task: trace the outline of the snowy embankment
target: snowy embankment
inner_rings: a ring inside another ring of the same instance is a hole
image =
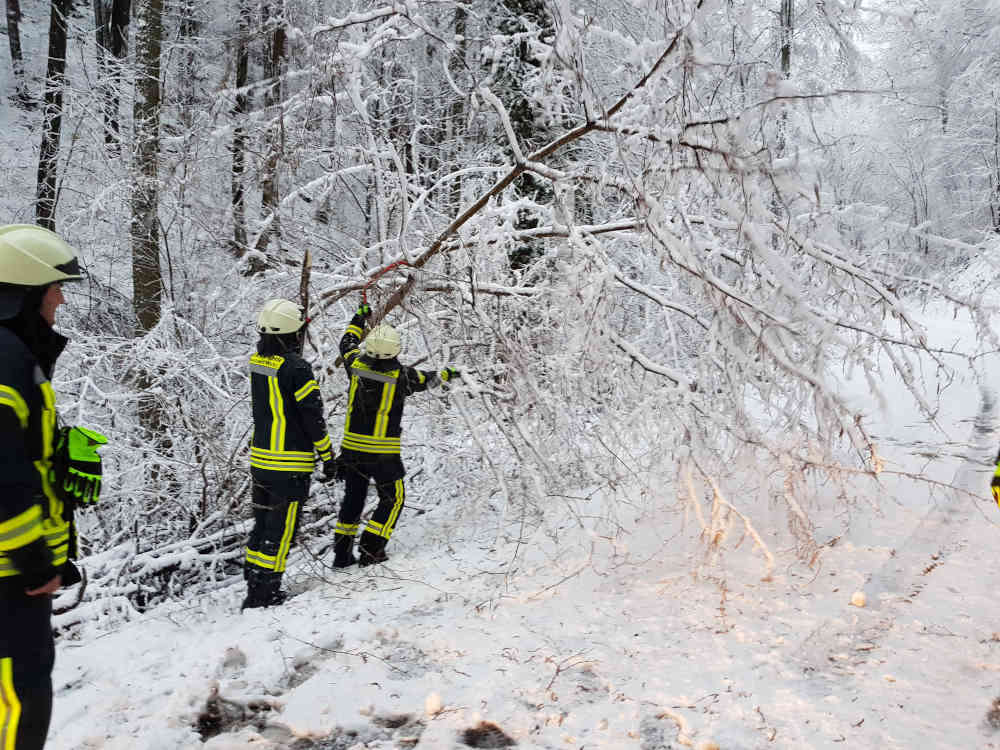
[[[112,628],[93,624],[58,646],[55,712],[49,746],[58,750],[146,748],[434,748],[501,747],[508,741],[530,748],[795,748],[1000,748],[1000,737],[985,719],[1000,686],[1000,566],[994,562],[999,514],[988,498],[986,456],[997,443],[992,412],[974,433],[981,384],[971,369],[941,390],[937,425],[924,422],[886,380],[886,409],[870,413],[887,468],[877,509],[863,503],[831,503],[831,514],[815,509],[822,552],[812,568],[792,561],[766,508],[751,519],[779,560],[771,580],[763,580],[766,564],[748,539],[712,565],[700,564],[671,486],[652,487],[613,499],[554,499],[549,517],[518,546],[490,527],[471,531],[451,524],[446,505],[404,520],[392,544],[393,560],[376,568],[333,572],[301,550],[290,564],[292,585],[304,591],[280,608],[238,613],[242,589],[231,587],[210,598],[163,607]],[[961,323],[941,315],[930,320],[931,334],[943,341],[967,336]],[[982,489],[978,500],[942,486],[956,484]],[[869,607],[851,606],[855,591],[867,591]],[[892,472],[915,473],[941,485],[918,483]]]

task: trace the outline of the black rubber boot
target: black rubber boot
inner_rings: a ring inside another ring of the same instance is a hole
[[[359,545],[359,559],[358,561],[360,566],[367,566],[385,562],[389,559],[385,551],[387,540],[365,531],[362,535]]]
[[[350,535],[335,533],[333,568],[344,568],[349,567],[359,562],[353,553],[354,537]]]
[[[256,608],[274,606],[282,604],[288,597],[287,593],[280,589],[282,574],[248,569],[245,574],[248,584],[248,592],[241,606],[241,611],[250,608]]]

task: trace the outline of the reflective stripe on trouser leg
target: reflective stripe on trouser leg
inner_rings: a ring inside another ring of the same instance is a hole
[[[296,500],[290,503],[286,516],[285,530],[281,540],[276,558],[275,572],[283,572],[285,569],[287,557],[295,533],[297,522],[297,511],[299,504]]]
[[[11,657],[0,658],[0,750],[16,750],[18,727],[21,715],[21,704],[14,687],[13,680],[13,662]]]
[[[346,523],[342,521],[338,521],[334,531],[335,535],[347,536],[354,538],[356,535],[359,528],[359,523]]]
[[[365,533],[371,533],[388,541],[391,537],[396,523],[404,504],[405,494],[403,479],[398,479],[392,485],[393,491],[392,495],[381,496],[381,490],[386,485],[378,485],[380,492],[380,502],[373,515],[366,525]]]
[[[279,539],[265,538],[259,542],[261,549],[254,549],[248,545],[245,559],[246,565],[274,572],[284,572],[288,553],[295,534],[297,523],[297,512],[299,505],[298,501],[289,502],[284,515],[284,522],[281,528],[281,535]],[[269,554],[266,550],[275,550],[273,554]]]

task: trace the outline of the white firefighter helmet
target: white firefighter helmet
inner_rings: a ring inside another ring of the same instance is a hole
[[[20,314],[32,289],[43,289],[51,284],[81,279],[76,251],[54,232],[36,225],[0,225],[0,320],[12,319]]]
[[[305,322],[302,309],[295,303],[285,299],[278,298],[270,300],[264,305],[258,316],[258,332],[262,334],[284,334],[293,333],[301,329]]]
[[[56,233],[37,225],[0,225],[0,283],[22,286],[35,287],[59,282],[82,279],[76,251]]]
[[[364,341],[365,354],[378,359],[390,359],[397,356],[401,349],[401,340],[400,335],[396,329],[390,325],[382,323],[374,327]]]

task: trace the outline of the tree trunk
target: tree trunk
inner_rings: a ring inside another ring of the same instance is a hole
[[[794,0],[782,0],[779,16],[779,61],[781,72],[781,82],[791,78],[791,56],[794,25]],[[788,129],[788,109],[786,101],[779,101],[775,137],[774,158],[784,157],[787,151]],[[782,217],[786,214],[780,191],[775,187],[772,197],[771,208],[776,217]],[[780,242],[780,237],[778,233],[771,233],[771,246],[777,248]],[[776,93],[780,93],[780,88]]]
[[[525,89],[526,81],[537,72],[542,63],[526,37],[536,25],[540,31],[539,38],[544,38],[554,31],[554,21],[545,3],[540,0],[503,0],[495,5],[500,14],[499,31],[510,38],[511,49],[498,77],[497,94],[507,109],[513,130],[524,153],[529,153],[549,139],[550,131],[538,122],[539,106]],[[525,198],[541,205],[550,204],[554,197],[551,183],[533,174],[524,173],[515,181],[513,194],[519,198]],[[529,240],[517,244],[509,253],[510,270],[518,271],[527,267],[544,253],[541,243]],[[523,209],[518,212],[514,225],[517,230],[527,230],[539,226],[539,218],[535,210]],[[504,150],[513,158],[511,147],[505,145]]]
[[[793,0],[782,0],[780,15],[781,34],[780,53],[780,61],[782,73],[785,78],[789,78],[791,70],[791,54],[792,38],[794,27],[794,4]]]
[[[162,35],[162,0],[140,0],[138,15],[139,31],[137,39],[137,78],[134,111],[136,153],[134,166],[131,231],[133,263],[133,307],[136,315],[139,334],[147,332],[157,325],[160,318],[163,284],[159,253],[158,187],[159,132],[161,99],[160,80],[160,59]]]
[[[179,33],[181,44],[181,73],[178,83],[179,93],[177,100],[181,108],[180,117],[183,124],[189,128],[193,125],[194,117],[193,109],[198,106],[198,61],[196,53],[198,42],[197,38],[202,26],[199,14],[203,3],[197,3],[193,0],[180,0],[179,5],[180,18]]]
[[[122,69],[127,52],[128,40],[128,28],[131,12],[131,0],[93,0],[95,19],[95,32],[99,78],[98,89],[103,112],[105,132],[105,145],[110,156],[120,154],[119,94],[122,77]]]
[[[234,124],[232,145],[231,192],[233,223],[233,253],[238,257],[242,257],[247,251],[247,236],[245,212],[245,179],[246,137],[245,120],[250,104],[249,96],[245,89],[248,83],[249,42],[250,30],[249,18],[251,11],[246,0],[241,0],[239,5],[238,36],[236,49],[235,100],[233,111]]]
[[[57,191],[58,159],[61,133],[63,93],[67,39],[66,17],[70,9],[71,0],[51,0],[48,55],[44,94],[44,111],[42,127],[42,136],[37,175],[35,215],[38,224],[51,230],[55,229],[55,213],[58,196]]]
[[[281,109],[282,98],[281,75],[281,62],[284,56],[285,38],[284,0],[265,0],[263,7],[263,23],[265,28],[272,26],[264,68],[264,78],[269,82],[264,91],[264,107],[272,116],[273,121],[268,133],[267,142],[268,148],[261,177],[261,195],[263,219],[267,223],[257,240],[256,249],[264,252],[273,237],[280,252],[281,244],[280,217],[279,213],[280,191],[278,168],[284,145],[283,113]],[[274,10],[272,15],[272,1]]]
[[[449,65],[453,77],[456,81],[467,76],[466,52],[467,46],[466,38],[467,30],[467,10],[463,5],[457,4],[455,8],[454,23],[454,34],[457,41]],[[454,138],[452,134],[462,132],[465,115],[465,99],[456,96],[450,110],[447,128],[453,132],[448,134],[447,143],[457,142],[455,157],[460,157],[459,150],[464,147],[463,140]],[[451,185],[448,208],[450,214],[456,214],[461,210],[462,202],[462,178],[454,178]]]
[[[8,35],[15,88],[15,99],[22,106],[29,108],[33,103],[28,92],[21,47],[19,28],[21,17],[20,0],[7,0],[6,11]]]
[[[791,78],[791,53],[794,25],[794,0],[782,0],[780,13],[779,52],[780,65],[783,81]],[[785,154],[787,142],[787,126],[788,114],[786,105],[781,102],[778,120],[776,143],[776,153],[779,157]]]

